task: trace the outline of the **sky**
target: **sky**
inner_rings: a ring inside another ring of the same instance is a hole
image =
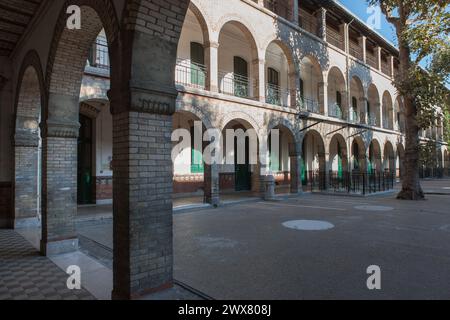
[[[350,11],[360,18],[362,21],[367,22],[374,21],[374,19],[371,20],[370,17],[373,16],[373,12],[368,11],[368,4],[366,0],[337,0]],[[381,14],[381,11],[377,11],[380,13],[380,25],[379,23],[380,28],[375,28],[375,30],[395,45],[397,44],[397,38],[393,26],[387,22],[383,14]]]

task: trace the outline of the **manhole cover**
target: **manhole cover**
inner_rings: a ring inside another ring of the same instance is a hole
[[[314,231],[327,230],[334,228],[334,225],[330,223],[325,221],[305,220],[293,220],[295,221],[290,221],[283,223],[284,227],[296,230]]]
[[[376,206],[366,205],[364,206],[357,206],[354,208],[358,210],[369,211],[383,211],[381,212],[387,211],[391,211],[395,208],[391,207],[383,206]]]

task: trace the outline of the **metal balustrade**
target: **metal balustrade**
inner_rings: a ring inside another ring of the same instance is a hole
[[[330,104],[328,112],[330,117],[332,117],[340,119],[344,119],[344,118],[341,106],[340,106],[336,103],[331,105]]]
[[[220,93],[234,96],[242,98],[250,98],[250,87],[251,83],[248,77],[243,76],[229,72],[223,71],[219,71],[219,89]]]
[[[310,98],[301,97],[298,102],[299,108],[302,111],[306,111],[308,112],[320,114],[320,106],[317,100]]]
[[[176,84],[188,87],[200,89],[204,90],[206,87],[206,66],[188,61],[179,59],[176,66],[175,77]]]
[[[332,192],[337,193],[360,194],[364,195],[388,191],[394,189],[396,174],[393,172],[388,171],[382,172],[373,171],[368,173],[366,172],[354,171],[350,172],[346,171],[342,172],[331,171],[327,172],[321,171],[307,171],[302,174],[302,183],[305,191],[316,192]]]
[[[291,94],[289,90],[276,85],[271,84],[267,84],[266,87],[266,103],[279,106],[288,107],[290,104],[290,96]]]

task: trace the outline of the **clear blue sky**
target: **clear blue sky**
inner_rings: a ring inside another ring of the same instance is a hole
[[[341,4],[345,6],[348,10],[352,12],[362,20],[362,21],[367,22],[372,13],[367,12],[369,6],[367,0],[338,0]],[[381,14],[381,18],[380,29],[374,29],[379,33],[395,45],[397,45],[397,38],[395,34],[394,28],[386,20],[383,14]]]

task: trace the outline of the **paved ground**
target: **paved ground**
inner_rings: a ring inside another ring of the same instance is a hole
[[[430,194],[427,201],[413,202],[395,200],[394,194],[364,198],[307,194],[280,202],[268,202],[256,201],[236,204],[214,209],[206,209],[174,214],[175,279],[209,296],[219,299],[422,299],[450,298],[450,180],[423,181],[424,190]],[[24,251],[14,251],[14,257],[26,256],[17,260],[11,260],[7,268],[0,257],[0,296],[13,292],[17,296],[21,296],[22,288],[15,291],[1,289],[6,287],[4,273],[17,269],[17,274],[5,278],[14,282],[14,278],[28,277],[27,270],[35,269],[34,260],[45,271],[37,282],[51,286],[60,281],[52,278],[49,274],[67,277],[62,270],[48,271],[53,264],[49,260],[38,256],[36,251],[29,247]],[[81,235],[96,241],[106,248],[112,248],[112,226],[110,220],[90,226],[86,223],[81,224],[79,231]],[[112,272],[105,266],[102,272],[96,264],[91,276],[83,286],[98,296],[107,295],[111,289]],[[321,220],[333,224],[334,228],[322,231],[302,231],[285,228],[282,223],[293,220]],[[382,272],[382,291],[369,291],[366,286],[367,275],[366,270],[369,265],[379,265]],[[178,286],[175,290],[150,299],[199,298]],[[61,267],[72,261],[90,260],[79,252],[80,256],[62,257],[53,261]],[[20,248],[27,244],[17,238],[9,246]],[[7,245],[2,242],[0,246],[0,256],[8,256]],[[29,280],[17,281],[10,288],[14,289]],[[98,273],[106,274],[100,282],[93,283],[99,279]],[[50,295],[64,296],[55,289]],[[105,285],[107,290],[97,294]],[[24,290],[34,290],[29,285]],[[95,210],[104,213],[104,208]],[[92,267],[93,263],[89,261],[88,266]]]
[[[48,259],[39,255],[32,245],[14,231],[10,230],[0,230],[0,300],[90,300],[95,298],[84,289],[80,290],[69,290],[66,285],[68,275]]]
[[[394,194],[364,198],[306,194],[299,198],[278,202],[248,202],[220,208],[174,214],[175,278],[214,298],[221,299],[382,299],[424,299],[450,298],[450,195],[428,195],[428,201],[408,202],[395,200]],[[325,231],[299,231],[286,228],[281,224],[292,220],[320,220],[332,223],[335,228]],[[111,224],[79,230],[85,235],[94,237],[104,245],[112,247]],[[369,265],[380,265],[382,273],[382,291],[369,291],[366,286],[367,275],[366,270]],[[450,186],[450,180],[435,182],[424,182],[424,190],[447,190]]]

